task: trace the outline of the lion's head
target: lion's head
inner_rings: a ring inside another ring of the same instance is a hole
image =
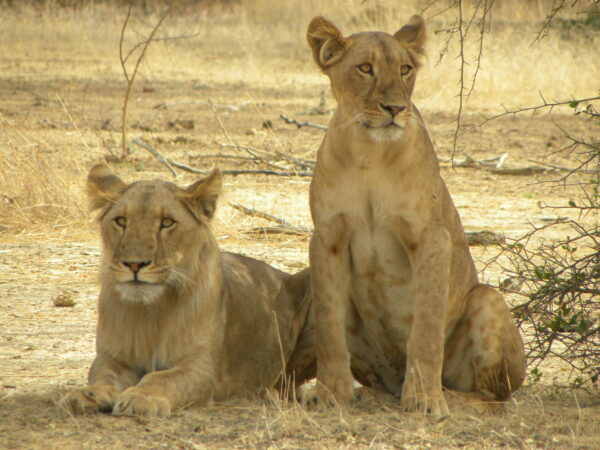
[[[102,283],[112,286],[123,301],[152,303],[157,300],[169,289],[180,291],[191,284],[190,280],[196,279],[196,272],[205,266],[198,264],[203,258],[211,258],[218,249],[209,227],[209,222],[215,211],[217,198],[221,189],[221,173],[215,168],[209,175],[186,188],[182,189],[171,183],[159,180],[135,182],[127,185],[103,163],[91,168],[87,181],[87,189],[92,209],[100,209],[99,219],[102,234],[104,261],[102,272]]]
[[[410,119],[414,117],[411,97],[415,82],[416,71],[424,61],[424,45],[426,37],[426,28],[423,18],[415,15],[410,21],[393,35],[382,32],[363,32],[344,37],[335,25],[323,17],[315,17],[308,26],[307,39],[313,53],[314,59],[331,81],[333,94],[339,105],[338,112],[349,126],[355,124],[368,130],[371,137],[380,140],[395,140],[401,138]]]

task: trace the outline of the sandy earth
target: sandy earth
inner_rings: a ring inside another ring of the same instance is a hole
[[[0,228],[0,448],[231,447],[424,447],[429,446],[583,448],[600,448],[600,404],[597,394],[570,390],[564,373],[550,367],[539,385],[528,384],[516,395],[505,416],[482,416],[466,411],[441,421],[400,413],[397,400],[387,398],[362,400],[349,412],[306,413],[301,407],[258,399],[177,412],[169,420],[107,416],[75,418],[62,417],[54,404],[67,389],[85,382],[87,370],[94,356],[95,303],[98,290],[96,275],[100,249],[93,220],[75,221],[76,226],[58,229],[54,234],[32,222],[19,232],[12,227]],[[223,148],[221,144],[234,143],[313,159],[324,132],[311,128],[298,129],[279,120],[279,113],[326,126],[334,104],[329,98],[321,114],[310,114],[319,104],[321,91],[313,86],[297,86],[283,90],[240,83],[216,82],[209,84],[189,80],[141,81],[135,88],[130,110],[130,137],[140,137],[174,160],[205,170],[215,164],[224,169],[261,169],[266,167],[238,158],[250,156],[243,150]],[[123,90],[122,81],[110,78],[72,79],[45,78],[41,72],[38,76],[0,77],[0,138],[5,149],[45,148],[51,156],[70,155],[72,167],[64,167],[65,174],[83,185],[86,169],[106,155],[119,152],[119,111]],[[309,178],[244,175],[227,177],[214,228],[222,248],[259,258],[290,272],[306,267],[308,235],[247,233],[256,226],[273,226],[269,221],[244,214],[230,207],[230,202],[267,212],[302,227],[310,227],[307,195]],[[574,188],[559,189],[541,181],[557,179],[560,173],[519,176],[496,174],[477,168],[454,168],[443,162],[442,171],[468,232],[486,229],[514,238],[558,215],[558,211],[538,208],[538,202],[563,205],[576,194]],[[496,120],[461,139],[457,161],[467,155],[478,160],[509,153],[503,167],[520,168],[534,164],[532,160],[573,168],[576,156],[565,152],[544,157],[569,143],[547,115]],[[127,180],[171,176],[146,150],[136,147],[127,160],[112,167]],[[442,161],[450,157],[454,123],[452,115],[422,111]],[[553,119],[574,135],[590,135],[593,125],[576,117],[556,115]],[[497,246],[471,247],[479,267],[498,252]],[[482,278],[496,286],[504,275],[498,266],[488,268]],[[73,307],[54,307],[53,300],[62,293],[76,301]],[[178,184],[191,183],[196,177],[179,171]],[[273,158],[275,163],[289,169],[287,161]],[[549,238],[568,232],[558,227]],[[7,212],[11,202],[5,198],[1,207]],[[479,117],[471,116],[465,121],[476,125]],[[560,215],[576,218],[572,212],[561,210]],[[85,204],[82,192],[75,201]],[[194,121],[191,129],[184,121]]]

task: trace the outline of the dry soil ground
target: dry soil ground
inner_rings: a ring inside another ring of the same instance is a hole
[[[539,384],[527,383],[515,396],[505,415],[480,416],[464,410],[442,421],[401,413],[394,398],[368,398],[357,403],[351,411],[307,412],[298,406],[256,399],[178,411],[170,419],[100,416],[71,418],[60,415],[55,403],[66,390],[83,383],[94,354],[95,303],[98,289],[96,277],[100,248],[92,218],[85,218],[85,199],[81,191],[87,168],[111,153],[119,154],[119,119],[124,86],[118,75],[92,71],[84,76],[61,75],[59,65],[87,65],[89,58],[60,59],[48,49],[32,55],[16,55],[0,62],[0,150],[19,181],[11,180],[6,168],[0,192],[5,223],[0,224],[0,448],[238,447],[487,447],[600,448],[600,404],[597,394],[567,388],[567,373],[550,361]],[[238,157],[250,157],[250,153],[223,144],[242,145],[314,159],[323,131],[286,125],[278,116],[282,114],[326,126],[334,104],[330,98],[318,109],[322,91],[328,87],[325,79],[281,86],[220,76],[216,74],[193,79],[184,77],[141,78],[135,86],[130,108],[130,137],[143,139],[173,159],[197,168],[254,169],[266,167]],[[307,265],[308,236],[251,232],[256,227],[273,226],[268,220],[246,215],[231,206],[232,202],[266,212],[299,226],[311,226],[307,198],[309,178],[293,176],[242,175],[225,177],[225,191],[213,226],[222,248],[262,259],[283,270],[296,271]],[[562,204],[577,194],[573,188],[555,189],[542,182],[560,177],[559,172],[516,177],[474,168],[455,168],[442,163],[442,172],[468,231],[488,229],[514,238],[558,215],[557,210],[541,209],[537,203]],[[504,167],[526,167],[536,160],[561,166],[574,166],[574,155],[563,152],[544,158],[569,142],[548,115],[496,120],[462,139],[459,150],[479,160],[509,153]],[[134,146],[132,154],[123,163],[113,163],[114,170],[127,180],[172,176],[147,151]],[[454,123],[452,113],[423,111],[441,160],[450,157]],[[72,191],[58,196],[58,207],[43,199],[27,207],[19,203],[28,193],[24,186],[31,185],[31,191],[53,190],[52,186],[39,186],[43,177]],[[555,121],[574,135],[592,134],[591,124],[569,115],[554,115]],[[470,248],[480,267],[499,251],[493,246]],[[500,267],[490,267],[481,276],[495,285],[504,276]],[[73,307],[56,307],[53,300],[61,294],[76,301]],[[178,183],[189,184],[196,177],[178,170]],[[274,156],[270,161],[289,168],[288,161]],[[212,60],[213,67],[228,60]],[[478,122],[474,114],[466,122]]]

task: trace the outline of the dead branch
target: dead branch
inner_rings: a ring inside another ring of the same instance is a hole
[[[285,220],[264,212],[242,206],[238,204],[230,204],[233,208],[242,212],[247,215],[264,219],[277,223],[280,227],[257,227],[250,230],[251,232],[274,233],[283,233],[301,235],[312,234],[312,229],[304,227],[299,227],[291,224]]]
[[[497,245],[504,244],[506,241],[504,235],[487,230],[483,230],[479,231],[473,231],[465,232],[465,236],[469,245]]]
[[[170,171],[174,178],[177,178],[177,174],[171,165],[168,159],[158,152],[155,148],[148,144],[138,139],[133,139],[131,142],[147,150],[161,163]]]
[[[487,168],[482,168],[485,170],[495,174],[504,175],[525,176],[529,176],[541,173],[544,173],[555,170],[548,167],[536,166],[526,166],[528,167],[514,168],[493,168],[495,167]]]
[[[216,119],[221,130],[225,136],[232,145],[236,145],[236,144],[229,134],[216,110],[216,109],[211,99],[210,100],[209,98],[208,103]]]
[[[282,175],[288,173],[295,174],[296,172],[300,176],[312,176],[312,172],[303,172],[290,170],[271,162],[271,159],[278,157],[294,164],[303,169],[313,169],[315,165],[314,161],[302,159],[279,151],[272,153],[265,150],[239,144],[230,136],[212,102],[209,99],[209,104],[214,115],[218,122],[220,128],[230,144],[217,143],[222,147],[228,147],[244,151],[254,158],[255,160],[275,169],[280,172],[272,171],[264,171],[264,173]]]
[[[580,167],[572,168],[568,167],[560,166],[531,159],[529,161],[540,165],[545,166],[556,171],[562,171],[566,172],[573,173],[595,174],[597,173],[597,170],[585,170]]]
[[[57,100],[67,115],[77,133],[81,136],[82,136],[81,132],[71,114],[58,94],[57,92],[56,94]],[[87,150],[89,150],[89,147],[87,143],[83,138],[82,141]]]
[[[480,160],[476,160],[468,155],[466,155],[465,159],[460,161],[456,161],[451,158],[449,159],[439,159],[440,163],[451,163],[453,167],[474,168],[491,167],[500,168],[508,157],[508,153],[506,152],[501,155],[497,157]]]
[[[280,225],[291,226],[288,222],[283,219],[279,218],[268,213],[249,208],[243,206],[238,204],[229,204],[235,209],[241,211],[246,214],[252,216],[261,218],[272,221]]]
[[[273,154],[265,150],[250,146],[235,144],[228,144],[217,142],[217,144],[223,148],[231,148],[244,151],[251,155],[251,159],[256,162],[260,162],[280,170],[288,170],[269,161],[267,158],[273,158],[274,156],[278,156],[282,159],[286,159],[301,168],[306,169],[313,169],[316,163],[315,161],[296,157],[277,151]]]
[[[309,236],[311,233],[307,231],[293,229],[286,227],[278,226],[273,227],[255,227],[251,229],[243,232],[246,234],[254,234],[252,235],[261,234],[284,234],[298,236]]]
[[[290,118],[289,118],[283,114],[280,114],[280,118],[285,122],[288,124],[292,124],[297,126],[298,130],[299,129],[303,127],[309,127],[319,129],[325,131],[329,130],[327,126],[325,126],[311,123],[307,121],[303,122],[300,122],[294,119]]]
[[[176,40],[194,37],[197,34],[191,35],[184,34],[177,36],[154,37],[155,35],[170,12],[174,2],[170,2],[168,7],[154,26],[148,36],[135,44],[125,53],[124,45],[125,35],[131,16],[132,6],[129,7],[121,30],[119,44],[119,58],[122,71],[126,82],[126,86],[122,109],[122,122],[121,127],[122,135],[121,144],[122,152],[121,159],[123,159],[129,154],[130,150],[127,144],[127,127],[128,105],[134,83],[139,70],[140,65],[144,58],[151,42]],[[139,53],[131,71],[130,73],[127,66],[128,59],[139,49]]]
[[[254,233],[258,232],[267,234],[274,233],[279,233],[299,235],[309,235],[313,232],[312,228],[306,227],[299,227],[291,224],[285,220],[265,212],[249,208],[239,204],[230,204],[233,208],[242,212],[247,215],[260,218],[274,222],[280,226],[276,227],[256,227],[248,231]],[[506,243],[504,235],[488,230],[475,231],[465,232],[465,236],[469,245],[500,245]]]
[[[244,151],[254,158],[255,161],[261,162],[268,166],[281,171],[285,171],[286,169],[271,162],[261,155],[259,154],[262,153],[263,155],[269,153],[263,150],[237,144],[234,140],[229,134],[216,109],[211,99],[209,99],[208,103],[218,123],[221,130],[229,142],[229,144],[225,144],[217,143],[222,147],[228,147]]]
[[[244,151],[249,154],[254,162],[259,162],[277,170],[282,170],[284,171],[288,169],[273,163],[265,158],[273,156],[269,154],[264,150],[249,146],[241,145],[233,143],[234,144],[226,144],[218,142],[216,143],[223,148],[231,148]],[[260,154],[267,155],[264,157]]]
[[[221,173],[226,174],[234,175],[249,174],[259,174],[276,176],[287,177],[312,177],[314,173],[310,172],[284,171],[264,170],[235,170],[221,170]]]
[[[138,139],[135,139],[131,142],[149,151],[159,162],[167,167],[176,178],[176,175],[172,167],[176,167],[182,170],[192,173],[205,175],[210,172],[207,170],[197,169],[165,157],[153,147],[146,143]],[[220,171],[223,174],[230,175],[259,174],[288,177],[292,177],[296,176],[301,177],[310,177],[314,174],[310,172],[282,171],[266,170],[256,170],[234,169],[225,169]]]
[[[139,67],[146,53],[148,46],[153,40],[155,34],[171,10],[172,4],[170,4],[166,11],[159,19],[159,20],[152,30],[148,38],[143,41],[143,44],[135,45],[125,56],[124,53],[124,40],[125,32],[131,16],[131,5],[129,8],[121,30],[119,45],[119,55],[121,67],[126,81],[126,87],[122,111],[122,140],[121,144],[122,150],[122,158],[125,158],[129,153],[129,149],[127,145],[126,135],[127,129],[127,118],[128,104],[133,84],[137,75]],[[142,48],[130,75],[127,69],[126,62],[133,53],[140,45]]]

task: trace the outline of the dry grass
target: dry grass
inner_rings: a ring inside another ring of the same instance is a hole
[[[2,186],[2,204],[0,208],[0,230],[13,234],[18,234],[28,228],[35,229],[46,229],[48,234],[56,230],[80,225],[85,216],[85,203],[82,203],[81,187],[85,174],[78,161],[70,151],[65,152],[49,147],[43,143],[32,139],[21,133],[15,125],[9,124],[13,132],[5,133],[0,148],[0,186]]]
[[[178,448],[418,448],[426,447],[443,448],[598,448],[600,432],[596,407],[583,395],[565,391],[542,391],[532,390],[519,394],[505,415],[483,416],[463,411],[439,422],[419,415],[400,414],[395,399],[383,398],[361,400],[348,412],[309,413],[297,406],[283,409],[275,405],[258,401],[244,401],[176,412],[170,419],[101,416],[82,418],[59,418],[52,399],[57,400],[62,392],[55,390],[13,396],[0,401],[0,445],[4,447],[34,448],[48,436],[47,428],[52,428],[52,439],[44,442],[51,448],[119,448],[133,446],[137,448],[155,448],[163,446]],[[15,430],[24,430],[17,435]]]
[[[306,24],[313,15],[325,14],[341,26],[345,33],[368,29],[381,29],[393,32],[414,12],[423,7],[423,2],[408,2],[401,8],[392,0],[378,2],[308,1],[275,2],[257,0],[205,10],[199,7],[191,14],[174,16],[166,22],[163,35],[195,34],[193,39],[160,42],[153,44],[142,67],[143,83],[191,80],[197,85],[215,83],[297,92],[312,91],[316,103],[321,92],[328,89],[326,79],[315,70],[304,38]],[[550,2],[540,0],[527,6],[517,1],[503,2],[494,16],[493,31],[485,40],[483,65],[475,91],[466,106],[466,111],[481,112],[500,111],[502,106],[529,105],[540,103],[540,92],[548,100],[595,95],[600,77],[599,59],[591,57],[600,45],[600,33],[580,34],[564,41],[558,32],[532,45]],[[117,56],[118,37],[125,11],[119,7],[98,5],[74,9],[55,8],[51,3],[43,9],[28,7],[3,10],[0,19],[0,67],[5,78],[55,81],[55,91],[42,100],[57,106],[57,92],[68,88],[68,84],[90,80],[110,80],[118,90],[124,85]],[[94,130],[87,136],[76,129],[77,112],[74,119],[65,113],[63,119],[74,124],[68,131],[72,145],[65,150],[47,141],[53,137],[23,129],[9,117],[2,115],[2,127],[9,134],[0,141],[0,181],[7,186],[0,216],[9,229],[20,230],[24,224],[48,223],[55,228],[81,219],[81,198],[78,187],[83,171],[74,164],[73,152],[85,152],[88,159],[98,158],[104,139]],[[456,38],[452,40],[447,53],[438,65],[434,64],[447,39],[446,33],[434,33],[452,24],[454,9],[436,16],[442,6],[436,4],[424,14],[432,17],[429,49],[431,63],[422,73],[416,93],[416,102],[424,111],[450,113],[456,111],[458,74]],[[140,35],[148,34],[156,16],[137,14],[128,39],[129,46],[140,41]],[[257,106],[262,100],[242,87],[239,101]],[[469,39],[467,47],[468,58],[472,61],[476,53],[477,39]],[[34,88],[14,84],[9,87],[17,92],[24,89],[39,99],[40,95]],[[80,112],[86,116],[95,105],[86,101]],[[114,104],[109,107],[113,122],[117,120],[116,110],[120,105]],[[467,66],[466,80],[470,79],[474,65]]]
[[[399,413],[397,400],[388,398],[364,399],[350,412],[309,413],[295,404],[256,400],[178,412],[169,420],[109,417],[60,418],[53,402],[69,386],[83,384],[94,350],[96,279],[99,245],[88,215],[82,186],[89,166],[118,149],[120,108],[125,86],[116,51],[125,8],[99,5],[63,10],[49,3],[45,8],[0,9],[0,299],[0,387],[0,447],[38,447],[41,442],[50,447],[251,447],[522,447],[600,447],[600,408],[597,394],[555,387],[567,377],[550,364],[541,385],[527,385],[516,397],[506,416],[483,416],[463,411],[442,422]],[[199,34],[193,39],[161,42],[151,45],[130,105],[130,136],[143,138],[172,158],[197,167],[255,168],[252,164],[214,155],[241,155],[218,145],[227,141],[207,102],[211,99],[228,133],[236,142],[313,158],[323,134],[318,130],[296,130],[277,121],[280,112],[325,125],[329,116],[304,114],[318,105],[328,81],[315,68],[303,35],[309,19],[320,13],[332,19],[347,33],[368,29],[394,31],[425,2],[316,0],[276,2],[265,0],[244,0],[233,6],[194,7],[168,19],[163,31],[170,35]],[[486,39],[485,58],[477,89],[467,106],[471,113],[502,110],[500,106],[538,103],[540,89],[547,99],[596,94],[600,75],[597,57],[599,34],[563,40],[555,33],[535,45],[530,45],[551,1],[508,1],[498,2],[493,31]],[[227,177],[214,226],[221,247],[259,258],[291,273],[307,265],[307,237],[246,234],[249,229],[270,223],[241,213],[228,205],[229,201],[274,214],[300,226],[310,226],[307,179],[256,177]],[[514,237],[551,214],[535,207],[540,199],[557,205],[575,190],[551,191],[532,177],[520,179],[489,175],[480,170],[443,168],[443,173],[468,230],[490,228]],[[520,165],[559,149],[566,141],[547,119],[500,120],[461,141],[462,149],[477,159],[510,152],[507,164]],[[439,65],[435,64],[446,35],[431,34],[429,63],[418,81],[416,102],[426,116],[440,156],[449,157],[458,79],[455,41]],[[112,167],[125,180],[170,176],[150,155],[137,148],[128,160]],[[133,30],[146,35],[158,17],[136,11]],[[575,133],[590,133],[589,125],[573,117],[552,116]],[[431,30],[447,27],[452,20],[447,13],[430,20]],[[572,154],[556,153],[548,161],[560,165],[573,166]],[[193,120],[194,130],[177,129],[167,124],[180,119]],[[475,258],[488,259],[495,249],[472,248]],[[74,299],[74,307],[56,308],[53,300]],[[185,186],[196,177],[182,173],[176,181]],[[492,271],[485,276],[495,284],[504,274]],[[129,45],[139,41],[140,33],[127,36]],[[264,119],[274,122],[273,130],[260,127]],[[165,110],[153,108],[160,103],[175,104]],[[325,110],[334,106],[328,95]]]

